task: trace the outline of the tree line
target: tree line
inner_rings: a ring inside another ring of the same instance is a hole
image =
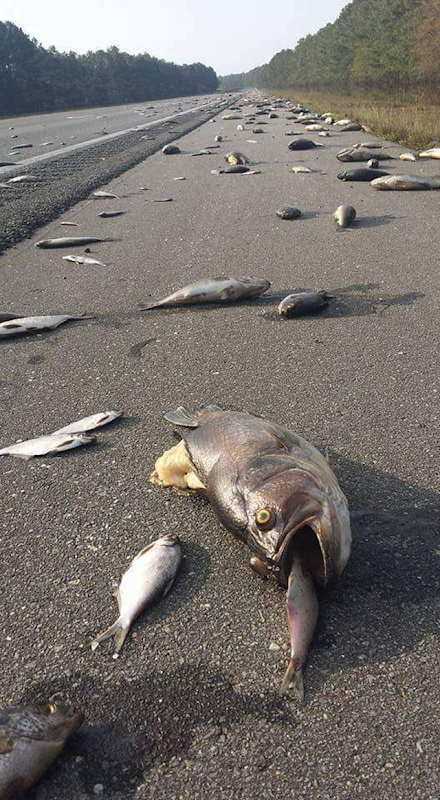
[[[268,63],[248,72],[221,78],[221,87],[230,89],[252,87],[286,87],[344,89],[357,88],[406,88],[422,85],[438,86],[440,82],[440,0],[353,0],[344,8],[336,21],[320,29],[317,33],[301,39],[294,49],[283,50],[275,55]]]
[[[60,53],[53,47],[46,49],[11,22],[0,22],[0,115],[5,115],[127,103],[214,92],[218,86],[218,79],[214,70],[200,63],[179,65],[156,58],[146,53],[135,55],[122,52],[116,47],[80,55],[74,52]]]

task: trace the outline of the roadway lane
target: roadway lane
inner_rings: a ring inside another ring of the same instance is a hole
[[[56,151],[60,148],[96,140],[102,136],[145,125],[167,116],[185,112],[205,106],[218,99],[218,95],[199,95],[194,96],[98,108],[56,112],[48,114],[33,115],[0,119],[0,162],[13,162],[20,163],[38,155],[46,154]],[[28,148],[12,153],[14,146],[26,143],[33,144],[32,148]]]
[[[180,156],[156,154],[109,184],[120,200],[84,200],[27,242],[5,252],[1,258],[2,308],[22,313],[89,312],[97,319],[64,327],[53,333],[1,343],[1,446],[60,427],[89,413],[110,408],[124,409],[128,420],[100,432],[98,445],[68,455],[31,461],[2,460],[1,506],[3,638],[0,653],[0,697],[3,705],[53,696],[65,697],[86,711],[87,723],[39,787],[37,800],[89,800],[98,784],[111,800],[211,800],[311,798],[317,800],[438,799],[440,548],[438,525],[439,232],[438,193],[377,193],[367,184],[343,184],[335,178],[341,167],[334,155],[343,144],[357,142],[359,134],[334,134],[318,152],[289,153],[285,119],[271,120],[264,135],[241,132],[219,118],[182,137]],[[353,517],[354,551],[340,587],[322,597],[321,619],[307,669],[305,707],[277,695],[289,648],[282,590],[250,573],[247,550],[220,527],[209,507],[148,484],[155,458],[173,442],[172,430],[161,415],[181,403],[214,402],[233,408],[254,411],[295,429],[330,454],[349,499]],[[111,592],[121,572],[141,546],[166,532],[180,533],[185,547],[184,567],[170,595],[137,624],[117,662],[105,644],[92,655],[90,638],[115,618],[116,604]],[[137,306],[199,277],[232,274],[259,274],[272,280],[272,296],[229,307],[140,313]],[[113,238],[92,251],[107,267],[78,267],[62,260],[63,251],[36,250],[34,241],[67,233],[61,220],[77,221],[75,232]],[[274,314],[279,297],[298,287],[325,288],[337,297],[329,310],[314,318],[284,321]],[[211,175],[235,146],[259,162],[260,176]],[[342,201],[357,207],[359,222],[349,231],[336,231],[330,215]],[[221,131],[227,136],[216,156],[190,157]],[[304,218],[290,223],[277,218],[275,210],[286,203],[300,206]],[[399,163],[392,170],[436,174],[435,162]],[[126,215],[107,221],[96,216],[103,208],[124,208]],[[291,165],[301,162],[319,170],[311,175],[293,175]]]

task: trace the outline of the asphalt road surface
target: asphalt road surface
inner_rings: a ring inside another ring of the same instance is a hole
[[[29,461],[2,459],[1,506],[3,636],[0,652],[0,705],[63,697],[84,711],[88,720],[38,787],[36,800],[85,800],[99,795],[118,800],[136,798],[211,800],[309,798],[314,800],[439,799],[439,483],[439,192],[378,193],[367,184],[341,184],[336,151],[366,135],[334,133],[319,150],[295,154],[287,150],[287,124],[282,114],[256,136],[219,117],[180,138],[181,156],[154,154],[107,185],[119,200],[83,200],[25,242],[5,251],[0,260],[1,310],[25,314],[86,313],[96,317],[42,335],[1,342],[1,446],[53,430],[96,411],[122,409],[126,419],[98,433],[98,444],[68,454]],[[322,596],[319,628],[309,654],[304,707],[277,694],[289,650],[283,590],[249,571],[247,549],[221,528],[209,506],[150,485],[149,476],[156,458],[173,443],[173,432],[161,415],[182,403],[192,406],[208,402],[264,415],[300,433],[330,455],[351,505],[354,549],[340,586]],[[91,653],[92,636],[116,619],[115,584],[137,550],[168,531],[181,535],[186,556],[179,578],[167,598],[138,621],[117,662],[108,643]],[[260,299],[227,307],[140,312],[139,307],[199,277],[256,274],[272,280],[271,293]],[[275,312],[279,298],[300,287],[326,288],[335,298],[321,316],[282,321]],[[109,237],[91,251],[107,267],[83,267],[61,260],[70,251],[35,249],[35,241],[68,233]],[[211,175],[233,147],[257,161],[260,175]],[[347,231],[335,230],[331,214],[342,201],[356,206],[359,220]],[[436,164],[427,160],[414,164],[391,162],[390,171],[435,174]],[[304,212],[300,221],[280,221],[275,210],[290,203]],[[226,140],[213,155],[190,157],[222,131]],[[101,220],[97,213],[110,207],[127,211],[122,217]],[[290,167],[301,162],[315,169],[313,174],[295,176]],[[78,228],[63,228],[60,221],[75,221]]]
[[[97,141],[103,137],[116,135],[121,132],[147,126],[160,119],[194,110],[212,103],[218,95],[200,95],[173,99],[150,101],[143,103],[75,110],[0,119],[0,162],[28,163],[37,157],[45,157],[57,151]],[[31,147],[14,151],[14,147],[30,143]]]

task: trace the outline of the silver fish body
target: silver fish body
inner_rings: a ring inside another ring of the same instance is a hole
[[[319,607],[312,576],[305,562],[299,557],[294,557],[289,575],[286,599],[286,606],[288,626],[290,635],[291,649],[290,661],[279,691],[283,694],[288,691],[290,684],[293,685],[295,694],[300,703],[304,700],[303,673],[310,645],[312,641],[316,627],[319,611]]]
[[[96,259],[85,256],[72,255],[64,256],[63,255],[62,259],[73,263],[77,263],[83,265],[93,265],[105,267],[107,266],[102,262]]]
[[[241,298],[249,298],[261,295],[270,288],[270,282],[264,279],[258,279],[250,277],[221,277],[212,279],[205,279],[188,285],[159,301],[143,309],[147,310],[164,307],[173,307],[192,304],[207,303],[218,303],[235,301]]]
[[[169,591],[174,581],[182,559],[182,551],[179,537],[172,535],[166,535],[141,550],[133,560],[121,580],[117,595],[119,611],[119,616],[115,623],[95,638],[92,643],[92,650],[96,649],[101,642],[114,636],[115,642],[114,659],[118,656],[130,629],[134,621],[144,610]]]
[[[53,435],[58,434],[85,433],[102,427],[122,417],[122,412],[114,411],[107,411],[94,414],[63,427],[55,431]]]
[[[113,193],[103,190],[99,190],[94,192],[93,191],[93,196],[99,198],[115,199],[119,199],[117,195]]]
[[[47,703],[38,707],[20,707],[0,710],[0,800],[12,800],[25,792],[37,783],[63,749],[67,740],[83,723],[85,715],[70,708]]]
[[[410,175],[390,175],[390,176],[378,178],[371,182],[371,186],[376,189],[381,190],[408,191],[431,190],[440,189],[440,179],[426,176]]]
[[[385,160],[391,159],[393,157],[387,153],[379,152],[373,152],[365,148],[359,147],[353,147],[339,152],[336,157],[339,160],[343,162],[356,162],[369,161],[370,159]]]
[[[0,323],[15,319],[20,318],[20,315],[18,315],[8,312],[0,312]]]
[[[0,450],[0,456],[5,455],[9,455],[27,461],[34,457],[63,452],[94,442],[96,438],[79,434],[60,433],[42,436],[6,447]]]
[[[334,220],[337,225],[342,228],[346,228],[349,227],[356,217],[356,210],[352,206],[345,204],[341,204],[336,210],[333,215]]]
[[[42,331],[54,329],[69,321],[90,319],[84,316],[61,315],[48,315],[44,316],[19,317],[0,323],[0,338],[31,333],[38,333]]]
[[[292,293],[282,300],[278,308],[279,315],[286,318],[290,318],[303,316],[318,313],[327,307],[329,303],[330,297],[325,291],[306,291],[304,292]]]
[[[45,240],[36,243],[36,247],[44,249],[80,246],[88,244],[105,242],[109,240],[97,237],[85,236],[83,237],[64,237]]]
[[[11,178],[8,181],[9,184],[32,183],[38,182],[42,180],[42,178],[38,176],[29,174],[25,174]]]

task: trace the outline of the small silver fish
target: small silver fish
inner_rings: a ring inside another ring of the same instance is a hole
[[[163,307],[172,307],[191,304],[231,302],[246,297],[256,297],[267,291],[270,287],[270,282],[264,279],[258,279],[250,277],[221,277],[201,280],[188,285],[159,301],[140,310],[148,310]]]
[[[51,141],[47,141],[49,142],[44,142],[40,145],[41,147],[53,145],[53,142]]]
[[[90,317],[83,316],[63,315],[48,315],[44,316],[40,316],[20,317],[0,323],[0,338],[30,333],[37,333],[46,330],[54,329],[68,321],[73,320],[81,320],[90,319]]]
[[[101,243],[109,240],[97,237],[85,236],[83,237],[64,237],[45,240],[36,243],[36,247],[43,249],[49,249],[56,248],[80,246],[92,243]]]
[[[330,297],[325,291],[306,291],[291,294],[282,300],[278,308],[278,313],[283,317],[290,318],[317,313],[327,307],[329,303]]]
[[[142,612],[159,598],[167,594],[173,583],[181,562],[182,552],[179,537],[168,534],[141,550],[133,560],[121,580],[117,594],[119,616],[115,623],[95,638],[91,644],[92,650],[96,649],[100,643],[114,636],[115,640],[115,647],[113,658],[117,658],[133,623]]]
[[[319,607],[312,577],[310,572],[306,565],[298,556],[294,556],[288,581],[288,588],[286,598],[286,607],[291,646],[291,652],[290,661],[280,688],[280,693],[285,694],[292,683],[295,695],[301,703],[304,699],[303,672],[309,648],[313,638],[318,618]]]
[[[93,196],[99,198],[104,198],[119,199],[118,196],[113,193],[108,192],[104,190],[100,190],[93,192]]]
[[[108,266],[96,259],[84,256],[72,255],[67,256],[62,256],[63,260],[67,260],[67,261],[85,265],[97,265],[105,267]]]
[[[123,412],[113,411],[107,411],[94,414],[56,430],[53,434],[81,433],[85,433],[89,431],[95,430],[108,424],[122,417]]]
[[[26,144],[21,144],[13,145],[13,149],[15,150],[31,148],[33,147],[33,144],[25,143]]]
[[[28,183],[33,183],[38,182],[42,180],[42,178],[38,176],[30,174],[26,174],[18,176],[9,179],[8,182],[9,184]]]
[[[311,173],[314,171],[309,168],[305,166],[294,166],[291,171],[297,174],[307,173]]]
[[[333,215],[334,222],[340,227],[345,228],[349,227],[356,217],[356,210],[352,206],[345,204],[341,204],[336,210]]]
[[[34,457],[67,451],[81,446],[89,444],[95,441],[95,437],[87,436],[83,434],[63,434],[59,434],[45,435],[9,446],[0,450],[0,456],[5,455],[10,455],[27,461]]]
[[[440,189],[440,179],[426,176],[412,175],[390,175],[383,177],[377,178],[370,183],[372,187],[379,190],[393,190],[397,191],[402,190],[410,191],[423,190],[431,190]]]
[[[116,217],[122,215],[127,212],[121,210],[115,210],[111,211],[106,211],[100,212],[98,216],[102,218],[107,218]]]
[[[65,226],[78,226],[78,223],[74,222],[66,221],[62,221],[60,224],[60,225]]]
[[[51,703],[46,703],[37,707],[29,706],[0,709],[0,799],[5,800],[20,797],[29,789],[36,784],[62,751],[68,739],[83,723],[84,715],[74,709]]]
[[[417,160],[416,156],[412,153],[407,152],[409,153],[404,153],[400,154],[399,159],[403,161],[409,161],[414,162]]]

